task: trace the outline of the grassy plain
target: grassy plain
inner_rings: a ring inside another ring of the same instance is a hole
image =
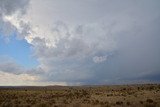
[[[37,87],[33,86],[25,87],[0,87],[0,107],[160,107],[160,84],[145,84],[143,85],[123,85],[103,86],[53,86]]]

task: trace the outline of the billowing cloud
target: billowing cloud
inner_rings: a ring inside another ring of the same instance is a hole
[[[29,28],[29,27],[26,23],[21,20],[22,17],[26,12],[27,7],[29,3],[29,0],[0,0],[0,33],[4,36],[9,36],[14,33],[17,32],[17,34],[24,35],[28,34],[27,28],[28,30]]]
[[[95,84],[118,83],[121,81],[130,82],[134,80],[151,81],[160,69],[159,65],[160,63],[160,44],[159,42],[160,38],[159,33],[160,35],[160,7],[159,9],[160,2],[157,0],[149,1],[151,0],[130,0],[132,1],[125,0],[121,1],[109,0],[92,0],[80,1],[70,0],[66,1],[62,0],[44,0],[46,1],[36,0],[30,1],[27,9],[22,3],[26,4],[29,2],[24,0],[24,2],[19,4],[25,8],[18,9],[19,7],[13,9],[15,14],[13,14],[8,10],[1,9],[6,15],[3,19],[16,29],[19,37],[26,40],[30,44],[32,44],[32,48],[34,52],[33,55],[39,61],[39,65],[35,68],[31,69],[27,69],[26,73],[39,77],[39,80],[47,82],[49,81],[54,82],[64,82],[68,84]],[[20,10],[21,10],[23,15],[19,18],[19,13],[14,11]],[[10,70],[4,69],[3,71],[8,71]]]

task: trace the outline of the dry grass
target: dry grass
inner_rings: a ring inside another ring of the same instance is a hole
[[[160,85],[156,84],[149,84],[147,85],[133,85],[113,86],[93,86],[73,87],[52,86],[44,87],[1,87],[0,90],[0,106],[3,107],[129,107],[160,107]]]

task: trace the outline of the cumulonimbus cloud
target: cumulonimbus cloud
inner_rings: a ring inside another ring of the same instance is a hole
[[[4,19],[19,32],[19,36],[30,44],[31,44],[34,51],[33,57],[36,57],[39,62],[38,67],[27,71],[33,75],[38,75],[41,79],[43,81],[67,82],[71,84],[81,83],[82,84],[93,84],[118,83],[119,80],[132,81],[128,78],[141,78],[145,81],[145,75],[155,74],[159,73],[160,56],[159,39],[160,41],[159,20],[160,16],[159,7],[160,2],[155,0],[155,1],[144,0],[138,1],[129,1],[125,0],[121,1],[95,0],[78,1],[68,0],[67,2],[62,0],[58,1],[59,0],[51,1],[53,0],[43,1],[35,0],[30,2],[28,8],[23,17],[16,17],[19,16],[6,10],[8,16]],[[28,1],[24,0],[21,6],[28,3]],[[13,9],[15,12],[19,7]],[[21,8],[23,13],[24,8]],[[151,77],[149,80],[152,81]]]

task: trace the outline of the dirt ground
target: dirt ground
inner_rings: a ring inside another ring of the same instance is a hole
[[[56,86],[36,87],[32,86],[28,87],[0,87],[0,107],[160,107],[160,84],[144,84],[142,85],[123,85],[103,86]]]

